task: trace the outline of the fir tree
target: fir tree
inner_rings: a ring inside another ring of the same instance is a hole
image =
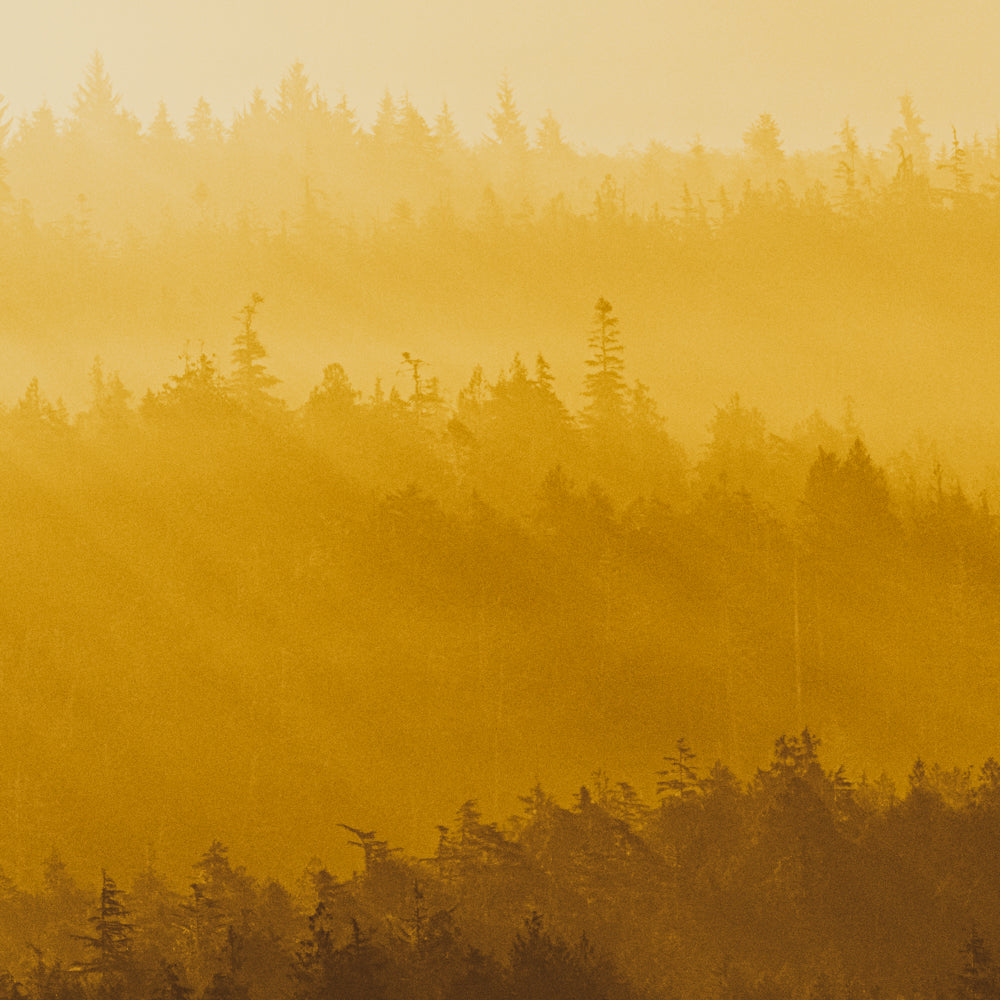
[[[80,967],[81,971],[99,976],[100,989],[104,995],[114,995],[116,989],[120,989],[122,980],[131,969],[132,925],[127,922],[128,912],[124,906],[121,898],[123,894],[106,872],[102,870],[102,884],[98,913],[90,918],[95,933],[77,937],[94,953],[94,957]]]
[[[241,324],[241,330],[234,339],[232,355],[232,373],[230,385],[237,400],[247,406],[272,405],[277,401],[266,390],[279,383],[280,379],[268,373],[263,361],[267,354],[253,325],[257,308],[264,300],[259,294],[253,293],[249,302],[234,319]]]
[[[514,99],[513,88],[506,73],[500,83],[497,93],[497,107],[490,112],[490,117],[493,127],[493,135],[488,141],[506,153],[517,154],[525,152],[528,147],[527,133]]]
[[[595,316],[591,335],[587,343],[593,352],[586,362],[591,371],[586,375],[584,393],[588,400],[584,410],[584,417],[587,424],[593,427],[601,426],[607,428],[621,423],[625,415],[626,387],[623,375],[624,365],[623,348],[618,331],[618,319],[612,315],[612,305],[602,296],[595,305]]]

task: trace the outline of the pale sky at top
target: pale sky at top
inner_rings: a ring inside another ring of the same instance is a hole
[[[744,128],[764,110],[776,116],[789,149],[829,147],[844,116],[852,117],[863,143],[884,146],[898,118],[897,96],[909,90],[939,145],[956,125],[961,137],[991,133],[1000,119],[1000,62],[994,52],[1000,33],[1000,5],[982,0],[840,0],[835,4],[806,0],[578,0],[557,4],[515,0],[489,5],[446,0],[358,0],[354,2],[179,0],[168,2],[34,0],[7,14],[0,42],[0,88],[16,116],[47,100],[63,116],[94,49],[99,49],[125,105],[147,124],[162,96],[175,120],[182,124],[201,95],[227,124],[258,85],[270,100],[282,75],[296,58],[304,60],[309,76],[333,103],[345,92],[367,126],[386,86],[397,96],[405,91],[429,120],[447,98],[463,136],[472,141],[487,131],[498,79],[507,71],[530,130],[550,107],[573,144],[612,152],[629,143],[641,148],[652,138],[683,149],[698,132],[710,147],[737,148]]]

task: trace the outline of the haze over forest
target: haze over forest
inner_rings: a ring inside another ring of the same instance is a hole
[[[802,864],[799,881],[775,883],[774,900],[799,906],[840,854],[895,844],[894,817],[911,817],[916,831],[995,821],[1000,559],[996,320],[1000,312],[1000,134],[931,136],[911,95],[881,146],[863,146],[848,118],[825,149],[789,150],[774,116],[758,111],[727,152],[700,144],[600,153],[576,149],[553,114],[527,123],[511,80],[499,81],[485,137],[462,136],[447,106],[419,109],[405,93],[385,93],[373,120],[363,121],[346,97],[330,101],[295,61],[270,96],[256,92],[226,121],[206,102],[139,121],[95,53],[65,117],[46,105],[0,121],[0,399],[0,718],[14,738],[0,761],[0,867],[22,887],[62,872],[113,868],[125,880],[151,865],[176,881],[217,837],[257,871],[293,882],[316,855],[343,875],[358,858],[338,822],[426,854],[449,843],[434,827],[470,799],[463,822],[500,851],[535,851],[529,830],[580,827],[635,850],[671,886],[689,840],[688,805],[717,834],[715,804],[759,846],[758,826],[784,810],[829,852],[818,865],[784,845],[760,864]],[[657,769],[682,737],[705,764],[699,775],[654,806]],[[733,875],[731,841],[698,870],[711,914],[717,888],[752,894],[756,876]],[[831,964],[829,973],[914,991],[918,977]],[[529,818],[499,827],[533,785],[577,806],[563,811],[538,790]],[[939,983],[966,937],[942,944],[921,974]],[[188,959],[204,997],[225,947]],[[480,930],[500,953],[517,928]],[[807,727],[820,734],[834,771],[821,768]],[[560,934],[591,929],[570,906]],[[615,957],[637,971],[644,962],[617,940]],[[10,888],[11,913],[34,905]],[[345,943],[357,910],[338,914]]]

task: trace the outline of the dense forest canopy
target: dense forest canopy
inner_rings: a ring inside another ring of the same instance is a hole
[[[781,437],[769,431],[764,414],[735,395],[714,411],[708,447],[690,456],[670,434],[644,383],[626,377],[629,335],[609,301],[599,297],[580,339],[582,406],[576,411],[557,394],[546,358],[514,359],[494,378],[477,367],[451,403],[424,358],[405,351],[397,363],[407,389],[359,391],[340,362],[329,364],[301,407],[287,405],[260,334],[269,302],[256,293],[231,318],[231,358],[187,353],[161,387],[138,398],[98,360],[90,368],[91,404],[72,416],[35,381],[0,416],[4,564],[0,653],[11,695],[2,708],[20,738],[0,767],[17,822],[0,833],[0,848],[25,865],[53,830],[74,838],[84,855],[119,850],[134,859],[148,838],[172,856],[220,834],[260,865],[287,865],[276,849],[324,826],[332,802],[351,818],[426,837],[429,813],[488,788],[483,804],[502,815],[516,791],[543,776],[558,794],[569,777],[601,766],[627,777],[648,767],[649,750],[679,730],[744,773],[756,766],[772,732],[814,724],[852,774],[886,768],[899,779],[920,753],[963,763],[986,758],[998,701],[996,588],[1000,571],[1000,538],[988,491],[971,496],[941,453],[926,447],[876,463],[852,412],[832,424],[816,412]]]
[[[423,858],[401,850],[374,830],[336,823],[335,830],[357,857],[353,875],[338,878],[314,857],[288,885],[250,872],[218,839],[193,856],[183,888],[164,877],[153,858],[126,884],[105,869],[84,884],[74,879],[56,851],[44,860],[40,884],[29,889],[4,878],[0,912],[0,993],[7,1000],[83,1000],[88,997],[307,1000],[335,997],[363,1000],[635,1000],[690,996],[870,1000],[883,996],[984,1000],[1000,993],[996,865],[1000,765],[991,757],[979,768],[947,770],[916,760],[900,793],[886,779],[854,781],[824,763],[820,741],[809,729],[775,740],[773,756],[743,783],[719,760],[709,768],[683,737],[661,758],[655,801],[597,771],[564,806],[537,785],[520,798],[516,814],[503,823],[487,822],[475,800],[462,802]]]
[[[227,123],[203,100],[180,122],[164,106],[148,125],[135,120],[96,54],[65,121],[45,106],[16,121],[0,114],[0,554],[0,725],[0,871],[0,995],[173,997],[472,996],[631,996],[996,996],[996,805],[995,720],[1000,710],[1000,435],[996,420],[1000,139],[953,136],[936,150],[910,97],[883,149],[861,149],[849,120],[827,150],[791,153],[769,113],[747,124],[740,151],[649,147],[610,155],[574,149],[551,112],[534,128],[522,118],[510,80],[500,81],[488,134],[470,143],[443,107],[428,119],[405,95],[385,94],[373,123],[361,124],[346,97],[330,102],[295,62],[270,100],[259,92]]]

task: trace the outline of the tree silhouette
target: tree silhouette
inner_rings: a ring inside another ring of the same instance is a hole
[[[743,133],[745,148],[750,155],[764,165],[768,178],[772,179],[774,171],[781,163],[784,157],[779,127],[773,116],[768,113],[762,113]]]
[[[898,98],[902,122],[894,128],[890,136],[890,147],[899,150],[901,160],[908,163],[915,174],[926,174],[930,163],[929,134],[923,128],[924,119],[917,113],[913,97],[907,93]]]
[[[291,125],[297,128],[304,127],[318,107],[318,98],[317,87],[310,82],[302,60],[296,60],[282,78],[278,88],[278,99],[274,109],[274,118],[281,124]]]
[[[536,134],[536,144],[540,153],[551,159],[558,159],[565,156],[571,152],[571,148],[563,136],[561,126],[554,116],[551,110],[547,110],[538,127]]]
[[[493,135],[487,140],[504,153],[510,155],[519,155],[527,151],[528,145],[527,132],[517,108],[512,85],[506,73],[501,80],[497,92],[497,106],[491,110],[489,115],[493,128]]]
[[[83,83],[76,90],[71,110],[70,125],[71,134],[101,141],[126,137],[136,137],[139,131],[138,121],[132,115],[120,109],[121,97],[116,93],[100,52],[96,50],[88,66]]]
[[[223,138],[223,130],[222,123],[215,116],[209,103],[204,97],[200,97],[197,102],[187,122],[187,132],[191,142],[197,147],[208,148],[220,144]]]
[[[612,315],[613,306],[603,297],[596,302],[592,331],[588,343],[593,353],[585,362],[591,370],[585,377],[584,395],[588,401],[584,410],[584,419],[588,426],[610,428],[618,426],[623,422],[626,408],[626,387],[623,375],[624,367],[624,350],[618,330],[618,319]]]
[[[280,382],[279,378],[268,373],[263,361],[267,354],[253,325],[257,308],[264,300],[259,294],[253,293],[250,300],[234,319],[241,324],[241,329],[234,339],[232,355],[232,371],[230,386],[237,400],[247,407],[274,406],[278,401],[266,391]]]
[[[126,920],[128,915],[121,898],[123,894],[106,872],[102,870],[102,884],[97,914],[90,918],[95,934],[78,937],[94,953],[94,957],[81,965],[81,971],[98,975],[102,995],[115,995],[131,968],[132,926]]]

